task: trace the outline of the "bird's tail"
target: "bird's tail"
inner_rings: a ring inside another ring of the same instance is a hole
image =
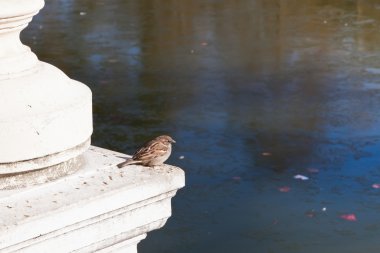
[[[128,165],[141,163],[141,161],[137,161],[130,158],[127,159],[127,160],[117,165],[118,168],[122,168]]]

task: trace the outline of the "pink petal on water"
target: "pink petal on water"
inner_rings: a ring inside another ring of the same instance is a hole
[[[288,192],[292,189],[291,188],[287,186],[282,186],[284,187],[280,187],[277,189],[281,192]]]
[[[344,214],[339,217],[341,218],[348,221],[357,221],[356,215],[354,214]]]
[[[233,176],[232,179],[236,181],[240,181],[241,179],[241,177],[239,176]]]
[[[273,155],[269,152],[262,152],[261,155],[264,156],[270,156]]]
[[[380,189],[380,184],[374,183],[376,184],[372,184],[372,188],[376,189]]]
[[[310,210],[306,212],[305,215],[310,218],[312,218],[316,217],[316,212],[314,210]]]

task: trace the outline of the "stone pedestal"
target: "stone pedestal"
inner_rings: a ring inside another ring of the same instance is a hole
[[[124,160],[119,157],[126,155],[95,147],[91,147],[82,155],[83,161],[83,167],[75,173],[52,182],[20,189],[0,191],[0,252],[4,253],[13,252],[49,253],[86,252],[137,252],[137,243],[145,237],[147,232],[162,227],[171,215],[171,199],[179,188],[184,187],[184,174],[182,170],[176,167],[165,165],[153,168],[133,165],[118,169],[115,165]]]
[[[0,148],[0,176],[8,174],[22,173],[48,167],[54,166],[68,161],[83,153],[89,147],[92,130],[92,97],[90,89],[82,83],[70,79],[61,71],[50,64],[39,61],[35,54],[31,52],[30,48],[22,44],[19,38],[20,33],[44,5],[44,0],[0,0]],[[58,174],[63,171],[57,167]]]

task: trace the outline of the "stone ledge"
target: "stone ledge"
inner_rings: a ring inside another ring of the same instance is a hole
[[[171,205],[170,201],[178,189],[184,186],[184,172],[176,167],[165,165],[154,168],[132,165],[119,170],[115,165],[122,161],[125,155],[96,147],[91,147],[84,155],[85,167],[74,174],[46,184],[21,189],[0,191],[0,252],[92,252],[96,251],[107,252],[115,252],[122,249],[126,252],[136,252],[136,245],[148,231],[162,227],[171,215]]]

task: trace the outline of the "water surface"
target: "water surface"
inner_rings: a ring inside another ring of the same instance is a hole
[[[380,189],[373,188],[373,184],[380,184],[380,5],[377,1],[271,0],[197,0],[193,1],[111,0],[57,0],[48,2],[21,37],[42,60],[56,65],[71,77],[89,85],[93,92],[94,124],[93,144],[131,154],[140,144],[157,135],[165,133],[172,135],[178,142],[168,163],[182,167],[186,172],[186,185],[173,200],[173,215],[163,229],[151,233],[139,246],[139,253],[250,252],[326,252],[376,252],[380,250]],[[341,219],[346,214],[355,214],[356,221]],[[309,177],[305,181],[293,179],[298,174]]]

